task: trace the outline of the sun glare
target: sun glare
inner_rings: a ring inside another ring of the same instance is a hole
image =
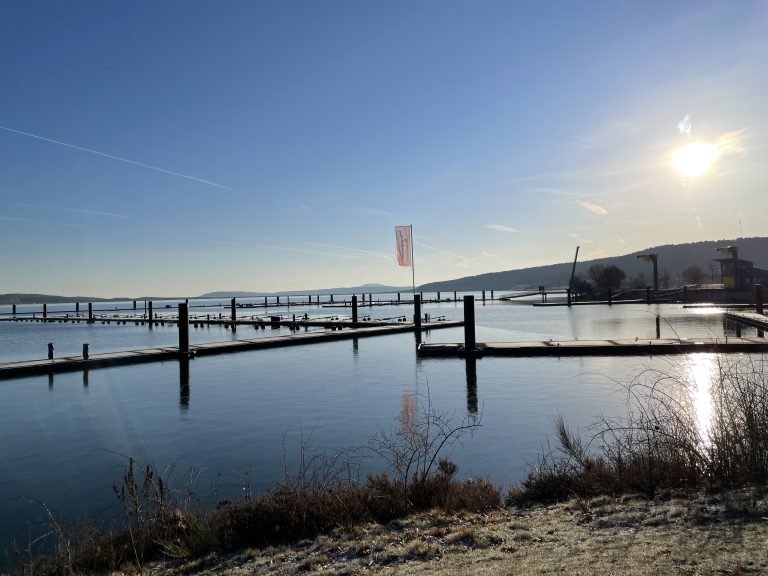
[[[675,169],[682,177],[697,177],[706,174],[710,169],[712,165],[718,158],[720,154],[719,148],[715,144],[707,143],[691,143],[676,150],[672,154],[672,162]]]

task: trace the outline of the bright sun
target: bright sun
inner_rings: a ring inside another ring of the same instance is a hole
[[[718,158],[720,154],[719,149],[715,144],[707,143],[691,143],[676,150],[672,154],[672,163],[677,172],[684,177],[697,177],[706,174],[710,169],[712,165]]]

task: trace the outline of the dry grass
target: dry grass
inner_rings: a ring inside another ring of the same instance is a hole
[[[527,509],[501,509],[485,513],[446,514],[435,511],[384,524],[369,524],[352,531],[337,530],[333,534],[292,547],[280,547],[222,558],[204,567],[194,565],[156,566],[150,572],[156,576],[182,573],[201,576],[253,574],[293,575],[370,574],[426,575],[557,574],[692,574],[703,575],[768,574],[768,499],[765,493],[743,491],[721,496],[668,495],[652,500],[629,496],[618,499],[608,497],[537,506]]]

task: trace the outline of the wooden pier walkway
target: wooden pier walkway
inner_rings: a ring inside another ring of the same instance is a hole
[[[99,354],[92,354],[87,360],[80,356],[63,357],[52,360],[38,360],[4,363],[0,364],[0,380],[30,376],[86,370],[105,367],[145,363],[177,359],[184,356],[179,354],[178,346]],[[318,332],[307,332],[281,336],[198,344],[189,345],[189,356],[194,357],[238,352],[252,350],[301,345],[414,331],[414,324],[401,322],[368,327],[359,327],[361,323],[355,328]],[[463,325],[462,321],[422,322],[422,331],[436,329],[458,327]]]
[[[660,339],[626,340],[621,339],[514,342],[477,343],[473,356],[528,357],[603,356],[635,356],[683,354],[694,352],[723,353],[742,352],[768,352],[768,340],[763,338],[697,338],[693,339]],[[425,357],[465,357],[467,353],[464,343],[421,343],[418,348],[418,355]]]
[[[754,312],[725,312],[724,316],[729,319],[755,327],[759,329],[768,330],[768,319],[765,315]]]

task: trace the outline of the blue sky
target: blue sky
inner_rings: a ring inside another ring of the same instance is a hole
[[[744,236],[766,235],[765,217],[768,117],[768,5],[764,2],[514,2],[403,1],[51,2],[0,0],[0,292],[34,292],[107,296],[190,295],[221,289],[268,291],[378,283],[409,285],[411,270],[395,265],[394,225],[414,224],[417,283],[569,260],[577,244],[585,258],[622,254],[657,244],[737,237],[741,218]],[[718,157],[706,175],[685,178],[672,167],[671,152],[693,141],[717,145]]]

